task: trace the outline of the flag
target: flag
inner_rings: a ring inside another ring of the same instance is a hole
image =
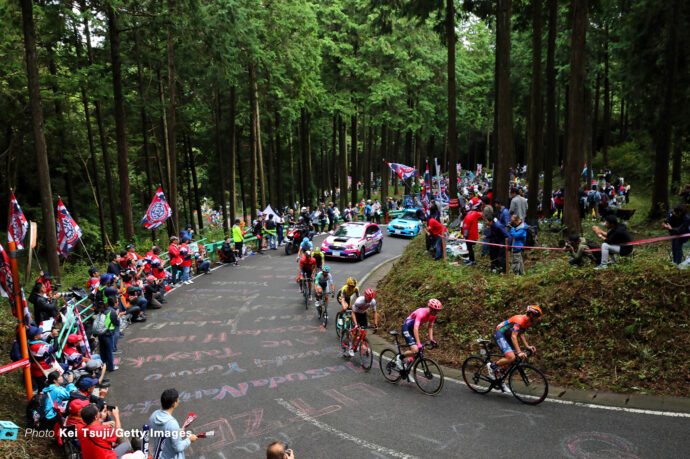
[[[391,169],[401,180],[405,180],[411,177],[414,177],[418,175],[417,170],[411,167],[396,163],[388,163],[387,163]]]
[[[431,180],[428,163],[427,162],[424,177],[424,184],[422,196],[427,199],[430,194],[431,190]]]
[[[11,193],[11,205],[8,235],[8,241],[15,241],[17,249],[23,249],[23,241],[26,235],[28,228],[28,222],[23,213],[13,192]]]
[[[13,315],[17,316],[16,304],[13,298],[14,287],[9,258],[2,245],[0,243],[0,295],[8,299],[11,306]],[[24,316],[26,323],[29,323],[31,319],[23,289],[21,289],[22,304],[24,309]]]
[[[79,239],[82,235],[81,229],[68,212],[61,199],[59,199],[57,210],[57,227],[58,249],[58,255],[67,257],[76,244]]]
[[[166,200],[161,187],[159,187],[144,217],[141,221],[141,223],[146,229],[153,230],[161,226],[168,218],[172,216],[172,210]]]

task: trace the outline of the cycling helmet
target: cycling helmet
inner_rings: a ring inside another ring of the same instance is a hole
[[[369,301],[375,298],[375,291],[372,289],[366,289],[364,293],[365,301]]]
[[[437,311],[442,309],[442,304],[439,300],[431,298],[428,302],[428,307],[434,310],[438,310]]]
[[[348,277],[346,282],[348,286],[352,287],[356,287],[357,283],[357,281],[356,279],[352,277]]]
[[[298,219],[298,222],[301,224],[305,223],[304,222],[304,218],[300,216]]]
[[[311,258],[312,254],[312,252],[308,250],[304,252],[304,253],[307,258]]]
[[[542,315],[542,311],[539,305],[533,304],[535,305],[528,305],[526,308],[526,312],[529,313],[531,312],[532,313],[537,316],[541,316]]]
[[[330,267],[327,265],[325,265],[322,269],[323,272],[325,273],[329,273],[330,271]]]
[[[313,254],[320,254],[321,252],[321,251],[320,247],[315,247],[313,250]]]
[[[305,213],[307,211],[306,207],[302,207],[300,211],[301,213]]]

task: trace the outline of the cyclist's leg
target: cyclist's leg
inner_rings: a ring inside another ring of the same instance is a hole
[[[506,339],[505,334],[500,331],[496,331],[494,338],[499,348],[503,354],[503,358],[500,359],[494,364],[499,367],[511,364],[515,359],[515,352],[508,340]]]
[[[402,335],[405,340],[406,344],[410,346],[407,350],[402,352],[403,356],[408,358],[413,357],[417,354],[418,348],[416,344],[416,340],[414,336],[414,320],[409,320],[411,321],[406,320],[402,328]]]

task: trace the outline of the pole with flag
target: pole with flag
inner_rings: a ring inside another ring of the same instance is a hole
[[[67,258],[77,243],[80,241],[90,262],[93,266],[93,263],[87,250],[81,239],[83,233],[76,221],[73,219],[59,196],[58,195],[57,216],[57,228],[58,250],[58,255]]]
[[[141,225],[150,230],[154,230],[161,226],[166,220],[172,216],[172,210],[167,201],[164,195],[162,188],[159,186],[153,199],[145,215],[141,221]]]
[[[9,225],[8,232],[8,242],[14,241],[18,250],[24,249],[23,242],[28,230],[28,222],[21,209],[12,189],[10,189],[11,195],[11,204]]]

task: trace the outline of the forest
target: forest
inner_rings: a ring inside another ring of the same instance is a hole
[[[566,225],[575,225],[576,193],[584,165],[617,168],[616,173],[637,182],[651,202],[649,218],[663,216],[688,171],[689,95],[690,3],[679,0],[395,0],[172,0],[160,1],[100,0],[0,0],[0,182],[0,202],[8,203],[12,188],[28,218],[39,223],[39,242],[51,272],[57,272],[55,206],[59,195],[84,231],[83,241],[98,256],[147,232],[139,223],[157,187],[161,185],[174,211],[167,230],[173,233],[186,223],[203,226],[201,208],[204,198],[224,212],[225,225],[237,216],[252,217],[269,203],[278,208],[299,201],[308,205],[341,189],[338,206],[358,200],[357,187],[347,188],[348,176],[371,197],[373,179],[390,177],[386,160],[423,168],[436,159],[450,179],[450,196],[457,194],[456,163],[473,171],[478,163],[494,171],[494,195],[507,198],[510,166],[528,164],[528,182],[548,199],[561,163],[565,169]],[[378,199],[403,191],[397,181],[382,180]],[[537,193],[529,193],[530,209],[536,209]],[[7,226],[7,213],[0,213],[0,224]]]

